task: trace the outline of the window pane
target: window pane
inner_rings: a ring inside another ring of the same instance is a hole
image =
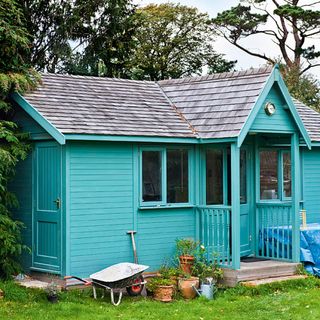
[[[284,152],[283,155],[283,181],[284,197],[291,197],[291,180],[292,182],[291,175],[291,157],[290,152]]]
[[[206,157],[206,204],[223,204],[223,154],[222,150],[207,150]]]
[[[189,202],[188,191],[188,150],[167,150],[167,203],[185,203]]]
[[[142,199],[144,202],[151,201],[162,201],[162,185],[161,178],[162,174],[161,161],[161,151],[142,151],[142,178],[143,194]]]
[[[278,199],[278,155],[277,151],[261,151],[260,154],[260,198],[265,200],[266,199]]]
[[[247,150],[241,150],[240,153],[240,203],[244,204],[247,203],[247,161],[246,156],[247,158],[246,151]]]

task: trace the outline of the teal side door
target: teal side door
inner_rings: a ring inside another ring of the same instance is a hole
[[[33,222],[33,268],[45,270],[58,273],[61,271],[61,185],[61,148],[57,143],[50,142],[36,144],[34,152],[34,190],[33,195],[34,199]]]
[[[251,231],[252,223],[251,219],[252,215],[250,209],[251,193],[252,181],[252,160],[251,151],[249,148],[243,147],[240,153],[240,253],[241,257],[247,256],[252,253],[251,246]]]

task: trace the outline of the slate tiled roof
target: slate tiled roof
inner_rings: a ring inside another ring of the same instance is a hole
[[[181,116],[174,110],[158,85],[154,82],[79,76],[48,74],[42,74],[42,85],[32,92],[23,97],[62,133],[120,135],[131,135],[178,137],[195,137],[187,122],[181,120]]]
[[[305,105],[299,101],[295,99],[293,99],[293,101],[306,129],[307,130],[310,137],[311,141],[320,142],[320,114],[309,107]]]
[[[160,81],[159,83],[165,93],[175,106],[186,118],[202,138],[215,138],[234,137],[238,135],[248,116],[264,85],[273,68],[265,67],[258,69],[252,69],[244,71],[218,74],[199,77],[181,79]]]
[[[65,134],[93,134],[139,136],[180,137],[214,138],[236,137],[239,133],[272,71],[271,67],[265,67],[243,71],[218,74],[198,77],[161,81],[157,83],[149,81],[139,81],[93,77],[49,74],[43,74],[42,79],[43,83],[34,91],[25,95],[25,99],[36,108],[39,113],[49,121],[60,131]],[[297,109],[312,141],[320,141],[320,115],[316,112],[295,100]]]

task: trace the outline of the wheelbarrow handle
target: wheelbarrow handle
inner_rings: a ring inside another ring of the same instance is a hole
[[[65,275],[64,280],[73,279],[75,279],[80,281],[84,283],[85,286],[89,286],[93,283],[91,282],[76,276],[66,276]]]

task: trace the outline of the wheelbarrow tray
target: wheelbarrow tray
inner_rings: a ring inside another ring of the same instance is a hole
[[[91,275],[90,276],[93,283],[104,287],[108,287],[113,289],[118,288],[124,288],[133,285],[135,280],[147,269],[149,268],[149,266],[131,263],[118,263],[120,264],[113,265],[98,272]]]

